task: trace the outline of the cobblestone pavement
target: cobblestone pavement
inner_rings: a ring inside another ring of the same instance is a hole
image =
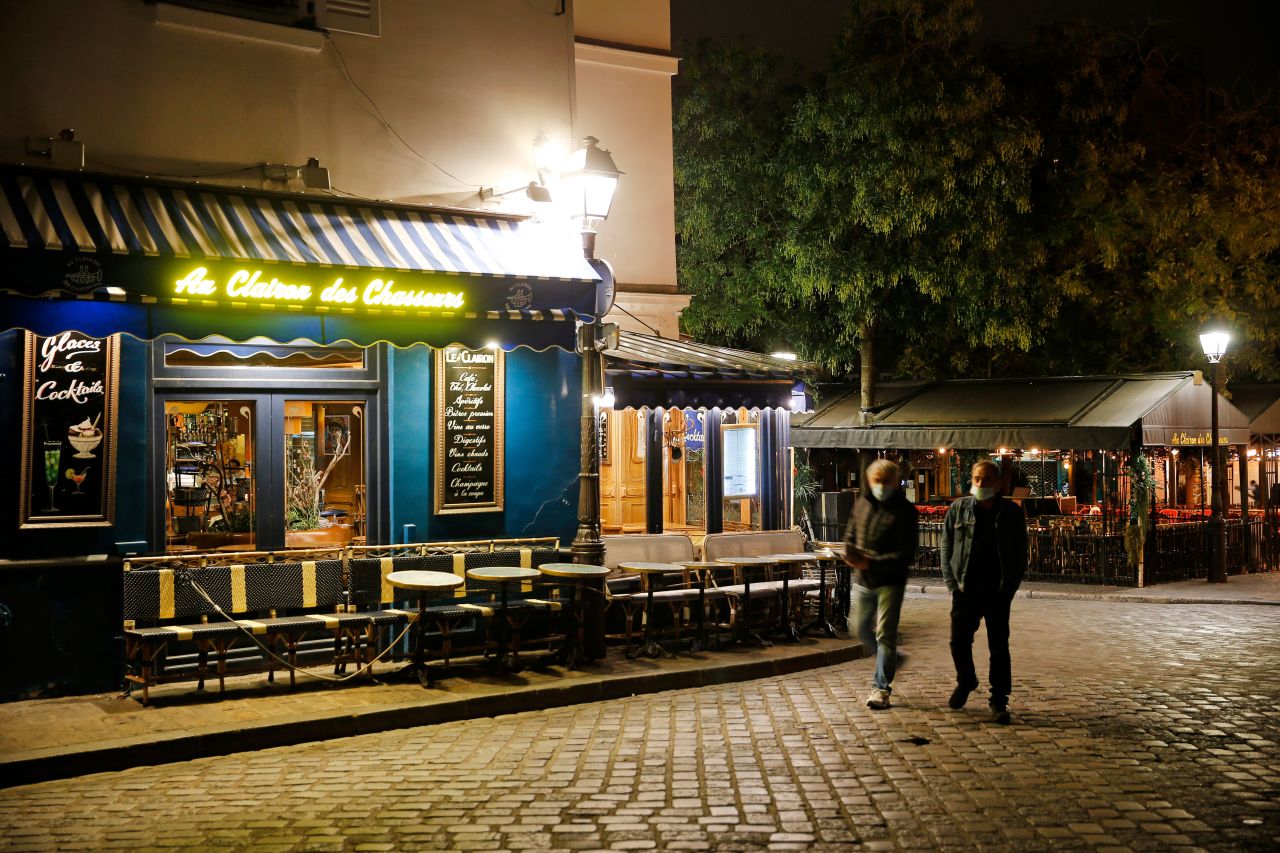
[[[1274,608],[1018,599],[1013,610],[1014,725],[987,723],[980,695],[962,712],[946,709],[952,673],[946,647],[947,601],[912,595],[904,605],[904,649],[910,656],[899,674],[891,710],[873,713],[861,705],[872,671],[870,660],[776,678],[401,731],[100,775],[0,791],[0,847],[15,849],[246,847],[267,850],[513,849],[926,850],[1154,849],[1271,850],[1280,846],[1280,651]]]

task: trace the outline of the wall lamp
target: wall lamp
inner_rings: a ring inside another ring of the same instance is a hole
[[[495,192],[492,188],[482,187],[478,193],[482,201],[523,193],[531,200],[538,203],[549,203],[553,200],[550,191],[547,187],[535,181],[531,181],[525,186],[502,192]]]

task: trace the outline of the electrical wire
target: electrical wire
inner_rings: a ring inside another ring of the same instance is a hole
[[[244,174],[262,169],[262,164],[256,164],[234,169],[192,174],[181,174],[167,173],[154,170],[142,170],[109,162],[94,158],[86,158],[86,162],[98,166],[105,167],[109,169],[150,177],[155,177],[179,179],[195,179],[219,177],[227,177]],[[281,164],[285,168],[301,168],[299,167],[292,167],[287,164]]]
[[[463,187],[479,189],[484,185],[466,182],[424,155],[408,142],[388,120],[370,94],[356,82],[331,32],[324,36],[332,47],[335,62],[349,84],[364,97],[372,109],[375,116],[380,122],[406,149],[425,163],[431,166],[450,178]]]
[[[360,667],[350,674],[339,677],[300,668],[292,665],[285,659],[281,658],[265,645],[251,632],[228,615],[188,573],[183,573],[185,581],[210,605],[217,614],[233,624],[267,656],[279,664],[284,670],[292,670],[299,674],[326,681],[338,683],[349,681],[371,670],[372,666],[393,650],[408,633],[414,623],[407,623],[404,629],[384,650],[366,664]]]

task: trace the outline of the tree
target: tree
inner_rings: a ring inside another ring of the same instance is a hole
[[[772,294],[784,289],[777,251],[786,210],[769,201],[780,196],[778,159],[785,137],[785,119],[797,94],[780,77],[778,60],[765,51],[716,46],[704,41],[688,50],[676,90],[674,117],[677,252],[682,281],[694,298],[681,319],[686,328],[707,340],[749,346],[764,338],[778,306]]]
[[[964,336],[994,346],[1030,346],[1032,328],[1019,264],[1005,252],[1012,222],[1029,208],[1029,173],[1040,141],[1027,122],[1003,112],[1004,85],[968,47],[979,23],[970,0],[884,0],[874,4],[856,4],[822,86],[799,103],[793,123],[786,196],[791,217],[781,250],[794,265],[792,294],[797,301],[821,300],[838,320],[838,335],[827,348],[827,363],[843,361],[855,353],[862,366],[863,408],[872,406],[877,329],[892,324],[906,339],[930,334],[935,323],[919,324],[922,314],[938,318]]]

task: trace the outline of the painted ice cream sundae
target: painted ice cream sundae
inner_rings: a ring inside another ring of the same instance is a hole
[[[99,414],[92,423],[87,418],[79,424],[73,425],[68,429],[68,439],[72,446],[78,451],[73,458],[88,459],[97,457],[92,452],[102,441],[102,431],[97,425]]]

